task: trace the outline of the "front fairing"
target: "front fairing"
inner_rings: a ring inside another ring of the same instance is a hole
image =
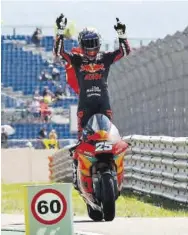
[[[88,157],[92,162],[96,160],[92,159],[95,158],[97,154],[106,153],[110,153],[114,155],[114,157],[125,151],[125,150],[128,146],[121,138],[121,137],[117,128],[116,127],[105,115],[101,114],[94,114],[89,120],[86,126],[83,131],[82,138],[82,144],[79,146],[78,151],[80,154],[88,156]]]
[[[120,188],[122,184],[123,178],[124,164],[124,158],[126,150],[128,146],[122,139],[117,128],[111,122],[106,116],[97,114],[92,117],[88,122],[86,126],[83,131],[82,142],[76,149],[78,157],[78,161],[79,177],[81,183],[81,187],[84,191],[91,192],[92,178],[92,172],[96,173],[99,168],[104,165],[108,166],[117,176],[118,182],[118,187]],[[85,185],[89,185],[86,190]]]

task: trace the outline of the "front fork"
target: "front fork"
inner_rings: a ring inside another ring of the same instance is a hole
[[[101,193],[101,179],[104,174],[110,174],[112,177],[114,188],[114,192],[116,199],[117,199],[119,195],[118,186],[117,174],[116,171],[115,171],[108,169],[106,170],[101,172],[99,171],[92,176],[93,186],[94,194],[98,201],[101,201],[102,200]]]

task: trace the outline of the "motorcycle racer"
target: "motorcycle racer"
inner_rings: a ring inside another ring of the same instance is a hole
[[[79,33],[78,38],[79,45],[81,49],[82,53],[69,53],[65,51],[64,46],[64,36],[63,34],[67,24],[67,18],[62,14],[56,19],[57,33],[54,45],[54,54],[65,60],[74,68],[79,87],[79,97],[77,117],[78,119],[78,139],[80,139],[83,129],[87,123],[89,119],[93,114],[100,113],[106,115],[111,121],[112,117],[112,111],[110,106],[110,102],[108,90],[108,84],[107,80],[109,72],[110,66],[117,61],[121,59],[124,55],[128,55],[130,52],[130,47],[126,35],[126,26],[120,22],[118,18],[116,18],[118,24],[113,27],[117,32],[119,40],[119,49],[112,52],[100,52],[101,42],[101,36],[95,29],[91,28],[85,28]],[[77,188],[77,181],[74,176],[74,187]],[[75,174],[76,176],[77,162],[75,158]]]

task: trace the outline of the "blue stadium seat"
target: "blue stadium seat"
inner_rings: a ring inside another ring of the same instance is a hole
[[[72,138],[70,139],[75,139],[77,138],[77,134],[73,133],[70,133],[69,129],[69,125],[67,124],[61,125],[63,124],[47,124],[49,125],[41,124],[32,124],[26,123],[28,124],[15,124],[11,126],[16,130],[15,134],[10,136],[10,139],[36,139],[38,135],[39,131],[42,127],[46,126],[48,134],[52,129],[55,129],[58,134],[58,138],[61,139],[67,139]]]
[[[2,78],[2,82],[4,87],[12,87],[14,91],[22,91],[24,95],[33,95],[37,87],[42,93],[44,86],[48,86],[54,93],[56,88],[48,81],[39,81],[39,75],[44,69],[49,72],[50,72],[47,62],[45,65],[45,62],[40,55],[33,54],[31,51],[25,51],[20,47],[15,46],[13,43],[4,40],[24,40],[28,43],[32,42],[31,41],[31,37],[26,35],[1,35],[2,44],[1,42],[2,68],[1,72]],[[44,124],[28,124],[16,124],[12,126],[16,129],[16,133],[9,138],[13,139],[34,139],[37,137],[39,130]],[[48,133],[52,129],[56,130],[59,138],[77,138],[76,134],[71,134],[69,130],[69,125],[55,124],[47,124]],[[69,108],[70,104],[77,104],[78,100],[73,90],[70,89],[71,94],[75,98],[68,98],[61,100],[56,103],[51,106],[53,107],[61,107],[65,109]],[[5,95],[1,95],[3,104],[5,108],[17,108],[17,100],[11,97]],[[45,49],[47,51],[52,51],[53,47],[53,36],[46,36],[42,38],[41,44]],[[79,43],[75,40],[65,40],[65,48],[67,51],[71,51],[72,47],[77,47]],[[66,83],[65,68],[58,66],[57,68],[61,71],[61,77],[62,85],[63,87]]]
[[[26,95],[30,95],[34,93],[35,87],[41,87],[40,91],[44,85],[44,83],[39,81],[38,79],[40,72],[44,69],[48,70],[48,67],[44,65],[44,62],[40,55],[35,55],[30,51],[23,51],[22,48],[18,48],[11,43],[4,43],[3,40],[8,39],[14,38],[8,35],[9,36],[2,36],[2,59],[3,63],[2,70],[2,81],[5,87],[8,86],[12,86],[15,91],[21,90]],[[42,45],[46,47],[51,51],[53,46],[53,37],[47,36],[42,39]],[[69,52],[73,46],[77,46],[77,41],[73,40],[65,40],[65,47]],[[20,40],[29,39],[29,36],[19,35],[16,37],[14,37],[16,40]],[[65,82],[65,72],[64,68],[61,68],[61,79],[64,84]],[[46,85],[48,85],[50,89],[54,89],[50,82]],[[75,95],[73,91],[71,91],[71,95]],[[18,81],[22,81],[22,83],[18,83]]]

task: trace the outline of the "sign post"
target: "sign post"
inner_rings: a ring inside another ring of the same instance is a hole
[[[60,234],[73,235],[73,220],[72,197],[72,189],[71,191],[72,185],[69,183],[63,183],[59,184],[40,185],[30,186],[25,186],[25,217],[26,231],[26,235],[58,235]]]

